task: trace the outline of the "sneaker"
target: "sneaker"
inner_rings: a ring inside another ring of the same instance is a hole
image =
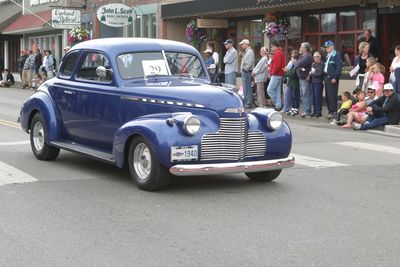
[[[359,123],[353,122],[352,124],[352,128],[355,130],[360,130],[361,128],[361,124]]]
[[[282,110],[282,107],[276,107],[274,108],[276,112],[277,110],[278,112]]]
[[[334,115],[330,113],[326,116],[327,119],[331,119],[334,118]]]
[[[337,121],[336,120],[332,120],[330,123],[330,125],[337,125]]]

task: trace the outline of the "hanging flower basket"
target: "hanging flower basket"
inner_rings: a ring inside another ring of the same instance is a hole
[[[277,40],[285,39],[288,33],[290,25],[290,22],[289,17],[287,17],[284,13],[280,12],[276,12],[278,13],[271,13],[267,14],[266,19],[265,29],[263,31],[267,36],[268,38],[273,39],[279,39]]]
[[[192,44],[195,48],[199,49],[200,47],[200,42],[204,42],[207,41],[208,38],[207,33],[205,29],[200,29],[197,27],[197,23],[196,20],[192,20],[187,24],[186,28],[185,33],[186,40]]]
[[[71,46],[76,44],[90,39],[90,34],[88,30],[86,28],[82,27],[78,27],[73,29],[68,33],[68,42]]]

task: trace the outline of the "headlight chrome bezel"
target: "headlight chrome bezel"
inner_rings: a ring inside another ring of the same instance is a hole
[[[190,115],[186,116],[183,122],[183,129],[185,132],[187,134],[191,136],[198,134],[201,128],[201,121],[197,116],[193,115]],[[197,119],[198,123],[197,122],[198,129],[194,131],[188,127],[193,126],[189,124],[192,122],[190,121],[194,121],[192,120],[196,121]]]
[[[277,130],[282,127],[283,123],[283,117],[281,113],[276,111],[269,113],[268,116],[267,124],[269,128],[273,130]]]

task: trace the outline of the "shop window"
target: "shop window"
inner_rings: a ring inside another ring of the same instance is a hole
[[[254,51],[255,55],[256,64],[260,58],[260,54],[259,53],[261,48],[264,44],[264,36],[263,32],[264,26],[263,20],[261,19],[245,20],[237,22],[237,43],[238,43],[243,39],[249,39],[251,45]],[[240,45],[238,44],[238,52],[242,51]],[[239,69],[241,62],[241,57],[239,57]],[[237,71],[240,72],[240,70]]]
[[[338,48],[341,53],[341,54],[343,61],[343,67],[347,66],[352,67],[354,63],[355,56],[357,53],[356,47],[355,38],[354,34],[342,34],[338,36]]]
[[[325,14],[321,14],[321,32],[336,32],[336,13],[327,13]]]
[[[313,32],[319,32],[319,26],[320,22],[319,15],[317,14],[312,14],[307,16],[307,27],[306,32],[312,33]]]
[[[156,14],[152,14],[150,15],[151,19],[151,28],[150,37],[153,38],[157,38],[157,19]]]
[[[351,31],[356,29],[356,12],[354,11],[351,11],[347,12],[341,12],[339,15],[339,31]]]
[[[375,36],[376,36],[375,30],[376,28],[376,19],[377,15],[376,13],[376,9],[372,9],[368,10],[361,10],[358,12],[357,23],[359,29],[369,29],[372,31],[372,35]]]
[[[287,52],[287,56],[289,56],[289,53],[294,49],[299,49],[300,46],[303,41],[302,40],[302,31],[301,33],[302,27],[302,17],[298,16],[299,17],[290,17],[290,26],[289,31],[287,36],[288,40]]]
[[[319,40],[319,35],[306,35],[305,40],[305,42],[307,42],[311,44],[313,52],[314,51],[320,50],[319,49],[320,45]]]

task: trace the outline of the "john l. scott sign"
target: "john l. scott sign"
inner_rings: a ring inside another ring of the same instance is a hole
[[[81,25],[81,14],[79,10],[69,10],[57,9],[53,9],[52,12],[52,20],[51,18],[52,26],[53,28],[66,29],[72,29]]]
[[[121,27],[126,26],[132,23],[134,19],[134,12],[132,8],[127,6],[123,4],[118,4],[114,3],[116,4],[108,4],[100,7],[97,11],[97,17],[99,21],[109,26],[114,27]]]

